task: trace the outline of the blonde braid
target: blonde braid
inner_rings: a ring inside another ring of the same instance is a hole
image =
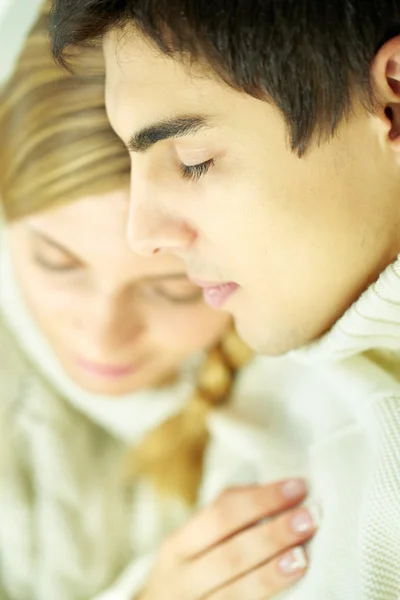
[[[152,481],[161,496],[179,496],[191,506],[195,503],[203,472],[203,460],[209,437],[206,421],[208,412],[213,408],[221,406],[229,401],[237,371],[247,363],[252,356],[251,351],[238,336],[231,328],[218,344],[209,351],[200,370],[196,390],[181,413],[170,418],[148,434],[137,449],[132,453],[130,469],[136,476],[140,476]]]

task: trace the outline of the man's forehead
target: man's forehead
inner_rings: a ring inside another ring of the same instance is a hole
[[[131,129],[130,136],[143,128],[147,128],[160,123],[166,124],[180,120],[181,124],[188,117],[196,119],[202,121],[202,125],[206,125],[212,120],[214,125],[220,119],[217,107],[224,105],[215,101],[216,95],[201,87],[198,81],[190,80],[183,83],[178,81],[172,76],[149,77],[148,72],[142,72],[136,67],[130,67],[129,63],[119,64],[114,63],[107,74],[106,89],[106,102],[109,118],[118,133],[126,130],[128,123]]]
[[[136,36],[131,32],[121,39],[121,32],[110,32],[105,41],[105,51],[107,63],[106,96],[107,109],[110,120],[117,133],[128,143],[130,136],[136,136],[143,128],[187,117],[201,117],[203,121],[212,121],[213,126],[223,125],[230,115],[234,115],[238,99],[241,103],[247,95],[235,90],[209,72],[194,67],[191,73],[181,61],[163,55],[140,36]]]
[[[195,93],[205,88],[219,86],[229,90],[229,87],[206,65],[199,62],[188,61],[179,56],[171,57],[163,53],[149,40],[132,28],[124,33],[119,30],[112,30],[104,38],[104,48],[106,63],[107,79],[113,84],[119,83],[127,85],[136,85],[148,89],[161,87],[174,89],[176,94],[182,90],[191,90]]]
[[[113,30],[106,35],[104,41],[104,50],[107,68],[110,70],[110,75],[116,79],[126,82],[135,82],[139,80],[148,84],[153,83],[157,83],[157,79],[154,79],[154,75],[158,75],[158,79],[165,79],[166,73],[169,78],[174,77],[178,77],[183,74],[185,70],[182,63],[178,60],[172,59],[158,50],[149,40],[145,39],[143,35],[133,30],[129,30],[124,33],[118,30]]]

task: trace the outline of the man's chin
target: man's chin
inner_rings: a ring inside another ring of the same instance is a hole
[[[282,356],[292,351],[301,348],[309,341],[303,338],[299,333],[292,330],[286,330],[282,329],[278,332],[275,328],[261,325],[257,327],[248,323],[241,322],[238,318],[235,322],[236,328],[238,333],[245,343],[256,353],[274,357]]]

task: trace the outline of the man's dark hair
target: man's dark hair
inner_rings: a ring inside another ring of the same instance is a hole
[[[357,93],[368,108],[373,106],[373,92],[370,80],[371,61],[379,48],[384,42],[400,33],[400,0],[54,0],[51,23],[52,47],[55,58],[66,66],[66,48],[99,38],[109,30],[133,22],[136,27],[156,44],[161,51],[170,55],[192,60],[205,60],[230,85],[256,97],[270,100],[279,107],[288,125],[292,148],[302,154],[314,133],[321,137],[332,134],[338,124],[350,111],[353,93]]]

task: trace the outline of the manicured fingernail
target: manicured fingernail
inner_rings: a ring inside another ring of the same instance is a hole
[[[292,499],[301,497],[305,495],[307,490],[305,482],[303,479],[292,479],[283,483],[281,487],[281,491],[283,495],[286,499]]]
[[[306,568],[308,564],[307,557],[303,548],[301,547],[296,547],[282,557],[278,562],[279,568],[284,574],[293,574],[297,572],[302,571]]]
[[[312,530],[316,528],[316,523],[314,522],[313,515],[307,509],[303,508],[296,512],[291,519],[290,524],[292,531],[296,533],[305,533]]]

